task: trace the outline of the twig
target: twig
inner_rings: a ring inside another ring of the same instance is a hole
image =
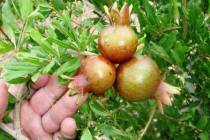
[[[174,26],[170,27],[163,29],[158,32],[158,34],[163,34],[161,33],[167,32],[173,30],[180,29],[182,27],[177,26]]]
[[[30,140],[28,138],[21,134],[21,136],[20,134],[18,138],[17,136],[17,132],[16,132],[7,126],[6,124],[2,123],[1,125],[0,123],[0,128],[4,131],[11,135],[12,137],[18,140]]]
[[[147,131],[150,125],[156,111],[157,105],[157,103],[155,103],[155,104],[151,110],[151,112],[149,118],[149,119],[146,124],[143,130],[144,131],[140,131],[141,133],[140,132],[139,136],[137,140],[141,140]]]
[[[76,21],[73,19],[70,20],[76,25],[76,26],[81,27],[81,24]]]
[[[17,139],[21,139],[20,138],[22,134],[21,133],[20,120],[20,115],[19,117],[20,109],[20,102],[18,102],[17,104],[16,102],[15,108],[14,117],[15,119],[14,120],[15,130],[17,135]]]
[[[17,52],[21,44],[21,42],[24,36],[26,26],[28,22],[28,20],[27,18],[24,22],[23,26],[20,33],[17,43],[17,47],[15,49]]]

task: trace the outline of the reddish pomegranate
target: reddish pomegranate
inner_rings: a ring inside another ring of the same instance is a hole
[[[116,76],[116,70],[114,65],[108,60],[102,56],[89,56],[83,60],[80,68],[79,73],[77,76],[74,76],[73,81],[70,83],[69,87],[80,91],[81,92],[85,93],[89,91],[94,93],[96,95],[103,95],[106,90],[112,86],[115,80]]]
[[[175,87],[172,86],[162,81],[161,78],[160,72],[157,65],[152,59],[147,56],[141,56],[139,57],[135,57],[124,63],[119,66],[117,70],[117,76],[116,85],[119,92],[125,99],[132,101],[140,101],[145,100],[150,98],[154,98],[158,101],[160,109],[162,110],[162,104],[171,105],[170,94],[175,93],[179,93],[179,88]]]
[[[126,3],[119,13],[118,9],[114,5],[109,12],[107,9],[106,12],[110,20],[111,24],[112,25],[108,26],[100,33],[98,41],[99,49],[102,55],[103,55],[111,61],[115,63],[120,63],[131,58],[134,54],[137,48],[137,43],[138,43],[136,34],[130,26],[130,12],[129,7]]]

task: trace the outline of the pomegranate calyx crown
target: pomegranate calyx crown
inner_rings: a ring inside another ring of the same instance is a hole
[[[117,3],[115,2],[111,8],[109,8],[106,6],[104,6],[105,13],[106,13],[108,17],[111,24],[112,25],[130,25],[130,18],[132,9],[132,5],[130,6],[127,5],[129,4],[125,3],[124,4],[120,11],[119,10],[117,7]]]

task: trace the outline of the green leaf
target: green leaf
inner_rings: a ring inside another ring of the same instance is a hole
[[[11,61],[13,62],[6,63],[4,67],[4,68],[6,72],[4,75],[5,80],[9,82],[9,83],[13,83],[14,84],[18,83],[27,82],[25,81],[29,78],[27,77],[37,71],[40,67],[40,65],[36,65],[32,63],[21,61]]]
[[[78,36],[75,31],[75,27],[74,29],[71,22],[71,19],[68,12],[66,11],[64,11],[62,15],[62,20],[63,18],[66,27],[68,27],[68,36],[76,42],[79,43]]]
[[[48,40],[48,42],[57,44],[59,46],[66,49],[68,48],[72,48],[70,47],[72,46],[63,41],[50,37],[46,40]]]
[[[179,19],[179,15],[178,4],[177,0],[172,0],[171,3],[171,7],[173,10],[173,14],[174,22],[176,23],[177,22],[178,24]]]
[[[101,124],[99,127],[99,130],[101,130],[103,134],[104,132],[105,135],[112,136],[125,136],[125,134],[122,134],[124,133],[120,131],[120,130],[113,126],[105,124]]]
[[[50,54],[56,57],[60,57],[58,55],[58,53],[57,49],[50,45],[46,40],[41,34],[38,30],[33,29],[30,34],[31,37],[36,43],[40,45],[47,54]]]
[[[79,50],[84,51],[88,45],[88,43],[91,38],[91,36],[89,36],[89,33],[87,29],[83,29],[79,37],[80,43],[79,42],[80,48],[81,49]],[[87,37],[88,35],[88,39]]]
[[[150,51],[156,55],[160,57],[166,61],[172,64],[172,61],[170,57],[166,51],[165,50],[165,49],[158,45],[152,42],[152,45],[154,46],[150,47]]]
[[[198,127],[202,129],[204,129],[206,126],[208,122],[208,118],[210,117],[207,116],[202,116],[199,120],[197,124]]]
[[[206,94],[208,94],[208,98],[210,99],[210,91]]]
[[[13,61],[11,62],[10,62],[6,64],[5,64],[4,68],[8,70],[19,71],[29,72],[36,71],[36,69],[40,66],[32,63],[21,61]]]
[[[58,20],[53,20],[53,22],[52,23],[55,28],[59,31],[61,32],[59,33],[61,33],[67,37],[69,36],[68,33],[68,31],[63,27],[62,23]]]
[[[17,102],[15,97],[13,95],[9,95],[9,101],[8,99],[9,103],[9,104],[13,104],[13,105]]]
[[[12,136],[11,136],[3,131],[1,129],[0,132],[0,139],[3,140],[9,140],[13,139]]]
[[[41,46],[41,45],[45,45],[48,46],[49,45],[45,40],[45,39],[38,30],[33,29],[30,34],[31,38],[38,44]]]
[[[4,77],[5,81],[6,81],[11,84],[17,84],[21,83],[26,82],[27,79],[26,79],[28,72],[15,71],[11,71],[9,72],[4,74]]]
[[[88,128],[86,128],[85,130],[84,128],[81,138],[81,140],[93,140],[93,138]]]
[[[31,13],[33,10],[33,4],[32,0],[18,0],[19,9],[21,14],[21,18],[24,20],[28,18],[28,17]]]
[[[30,21],[31,20],[40,19],[38,18],[43,19],[44,17],[40,12],[40,7],[41,6],[37,7],[37,9],[32,12],[29,17]]]
[[[16,18],[14,14],[13,13],[8,1],[7,1],[3,4],[2,9],[2,21],[4,26],[8,26],[14,30],[17,30],[18,28],[16,22]]]
[[[48,74],[54,66],[56,64],[56,60],[54,59],[52,60],[51,61],[51,62],[42,69],[42,73],[44,74]]]
[[[109,116],[109,114],[106,110],[100,103],[91,101],[89,103],[90,108],[96,115],[103,116]]]
[[[12,28],[13,27],[8,26],[10,25],[4,24],[3,26],[3,30],[9,38],[13,44],[14,46],[16,43],[16,39],[15,34]]]
[[[160,45],[164,47],[163,48],[166,50],[169,50],[175,45],[177,38],[176,39],[177,33],[178,32],[174,31],[169,34],[165,34],[164,36],[160,41]]]
[[[148,0],[143,0],[143,4],[147,15],[148,19],[149,20],[151,25],[159,25],[156,14],[155,15],[155,10],[154,9],[151,5]]]
[[[64,64],[60,66],[56,73],[57,73],[57,75],[67,74],[68,76],[72,76],[77,70],[80,66],[80,59],[76,58],[70,58],[72,59],[68,59],[70,60],[64,63]]]
[[[32,77],[31,75],[31,80],[34,82],[36,82],[41,75],[41,74],[42,73],[39,72],[35,73]]]
[[[199,138],[202,140],[209,140],[209,135],[207,131],[203,132],[199,134]]]
[[[176,61],[174,62],[180,66],[182,66],[185,59],[185,55],[187,52],[188,48],[180,43],[177,43],[175,47],[175,48],[170,50],[171,52],[171,54],[172,58]]]
[[[31,51],[30,53],[24,52],[20,52],[18,56],[16,57],[20,60],[22,60],[38,65],[43,65],[48,62],[47,61],[47,60],[38,55],[37,55],[35,51]]]
[[[5,41],[0,41],[0,54],[3,54],[10,51],[14,48],[12,45]]]
[[[104,5],[107,5],[109,7],[112,5],[114,0],[99,0],[101,1],[97,0],[88,0],[90,1],[94,4],[96,8],[102,11],[104,11],[104,7],[103,9]]]
[[[58,10],[63,10],[65,6],[65,2],[64,4],[63,0],[52,0],[52,4],[55,9]]]

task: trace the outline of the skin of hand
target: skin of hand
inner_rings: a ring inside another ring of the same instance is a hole
[[[79,95],[70,96],[66,94],[67,86],[59,84],[55,75],[47,76],[49,75],[42,75],[36,82],[32,84],[32,88],[36,91],[35,92],[32,97],[28,101],[24,101],[21,103],[20,118],[21,128],[23,133],[31,140],[59,140],[61,136],[69,139],[74,139],[76,136],[76,121],[72,118],[75,113],[78,109],[87,99],[87,94],[83,96],[77,105],[77,100]],[[5,83],[0,81],[0,121],[2,118],[7,105],[8,99],[7,87]]]
[[[7,89],[8,91],[6,84],[2,81],[0,81],[0,123],[3,117],[3,114],[6,109],[8,102],[8,98]]]

